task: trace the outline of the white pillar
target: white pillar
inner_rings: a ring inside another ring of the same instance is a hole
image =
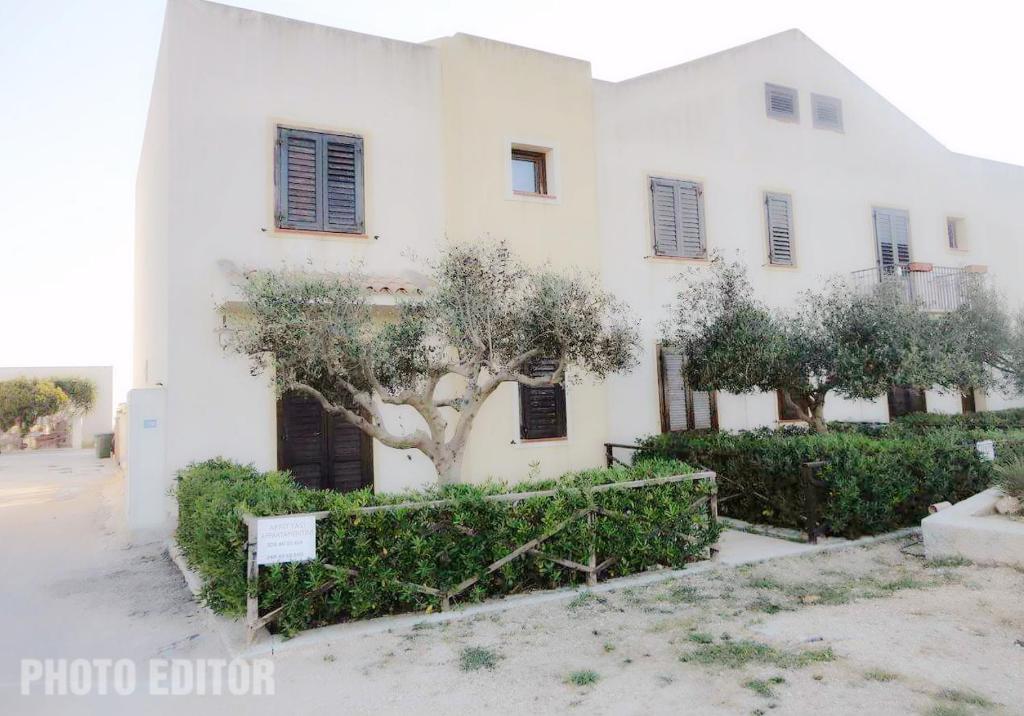
[[[128,525],[131,530],[170,530],[170,499],[167,494],[169,483],[166,465],[166,397],[164,388],[131,389],[128,394],[127,433],[128,448],[127,462],[126,508]]]

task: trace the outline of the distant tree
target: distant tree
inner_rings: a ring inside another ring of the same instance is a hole
[[[17,378],[0,382],[0,431],[5,432],[15,427],[21,432],[27,432],[40,418],[57,414],[68,404],[68,396],[51,381],[25,378]]]
[[[931,385],[935,369],[930,355],[922,351],[919,327],[928,319],[919,308],[905,301],[895,286],[880,284],[873,293],[858,292],[837,278],[820,290],[803,292],[792,310],[772,310],[755,298],[743,264],[716,259],[703,278],[691,272],[689,284],[679,292],[670,320],[666,325],[666,340],[678,346],[685,356],[684,374],[691,386],[703,390],[721,390],[740,394],[755,391],[781,391],[790,408],[798,412],[813,432],[827,433],[824,411],[826,396],[832,392],[852,399],[871,399],[885,394],[892,383]]]
[[[569,370],[601,377],[633,366],[639,335],[624,307],[590,278],[525,267],[501,244],[449,246],[430,269],[433,285],[422,299],[402,301],[393,317],[382,319],[371,310],[361,276],[287,271],[257,271],[239,285],[248,307],[230,341],[234,350],[251,357],[254,374],[272,367],[278,391],[300,391],[318,399],[326,411],[340,415],[380,442],[394,448],[419,450],[433,462],[442,483],[460,482],[463,453],[474,421],[486,399],[502,384],[512,382],[538,387],[562,383]],[[408,406],[421,415],[425,427],[395,434],[385,423],[382,405]],[[534,358],[555,361],[553,373],[538,376],[529,368]]]
[[[86,378],[70,377],[55,378],[51,381],[68,396],[68,403],[64,411],[72,415],[81,415],[90,411],[95,403],[96,389],[94,382]]]

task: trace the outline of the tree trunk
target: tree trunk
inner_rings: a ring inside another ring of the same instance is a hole
[[[811,409],[811,415],[809,423],[810,431],[817,434],[824,434],[828,433],[827,425],[824,419],[824,400],[819,400],[814,403]]]
[[[457,484],[461,483],[461,476],[463,456],[463,448],[455,449],[443,449],[442,454],[433,459],[434,465],[438,475],[438,481],[440,485],[444,485]]]

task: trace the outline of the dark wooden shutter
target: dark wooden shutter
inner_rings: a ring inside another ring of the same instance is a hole
[[[278,128],[278,143],[276,177],[276,215],[278,228],[349,233],[360,233],[364,232],[363,141],[358,137],[282,128]]]
[[[895,264],[904,264],[910,262],[909,242],[909,216],[906,211],[895,209],[874,209],[874,218],[876,238],[878,247],[878,258],[881,266],[891,266]]]
[[[651,178],[654,245],[655,255],[700,258],[706,256],[705,241],[703,191],[700,183],[659,178]]]
[[[924,389],[908,386],[891,386],[888,395],[888,403],[890,418],[894,418],[913,413],[920,413],[927,412],[926,395]]]
[[[364,229],[363,214],[363,204],[362,139],[353,137],[341,137],[333,135],[324,135],[324,164],[326,168],[324,177],[325,213],[325,230],[352,233],[362,233]]]
[[[788,195],[768,192],[765,196],[769,247],[769,259],[772,264],[783,265],[790,265],[794,263],[793,248],[791,199]]]
[[[520,406],[520,438],[526,440],[559,438],[566,437],[566,406],[564,386],[560,384],[546,387],[532,387],[519,384]],[[557,361],[552,359],[536,359],[527,366],[527,374],[534,378],[552,374],[557,365]]]
[[[342,416],[326,413],[318,401],[300,393],[288,393],[278,402],[278,467],[291,473],[296,482],[308,488],[333,490],[345,492],[373,486],[372,440]]]
[[[319,190],[322,165],[322,154],[320,137],[315,133],[279,128],[278,144],[277,213],[278,226],[284,228],[317,230],[322,227],[322,215]]]

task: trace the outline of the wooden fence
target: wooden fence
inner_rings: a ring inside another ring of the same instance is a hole
[[[539,547],[577,520],[586,520],[592,529],[598,518],[627,519],[625,515],[592,505],[576,511],[564,520],[535,538],[516,547],[502,557],[447,590],[409,582],[399,582],[404,586],[424,594],[439,597],[442,611],[451,609],[451,599],[461,594],[478,582],[510,562],[527,555],[546,560],[584,574],[588,586],[596,585],[599,575],[619,559],[612,555],[599,562],[593,532],[586,564],[544,552]],[[246,570],[247,584],[247,599],[246,622],[251,640],[257,630],[280,617],[285,607],[279,607],[263,615],[259,614],[258,589],[259,574],[257,534],[257,516],[245,514],[242,519],[248,530]],[[718,518],[716,474],[710,470],[696,473],[603,484],[587,488],[578,488],[581,493],[592,494],[615,490],[634,489],[683,482],[708,481],[711,485],[710,493],[692,502],[691,510],[707,506],[713,521]],[[453,504],[454,500],[434,500],[365,507],[354,511],[353,515],[440,507]],[[359,576],[358,570],[324,563],[325,568],[336,577],[303,596],[310,597],[325,593],[342,581]],[[538,491],[489,495],[482,499],[489,502],[513,503],[535,498],[552,497],[560,492],[555,489]],[[305,513],[318,521],[330,516],[330,512]],[[713,545],[708,558],[716,558],[718,550]]]

